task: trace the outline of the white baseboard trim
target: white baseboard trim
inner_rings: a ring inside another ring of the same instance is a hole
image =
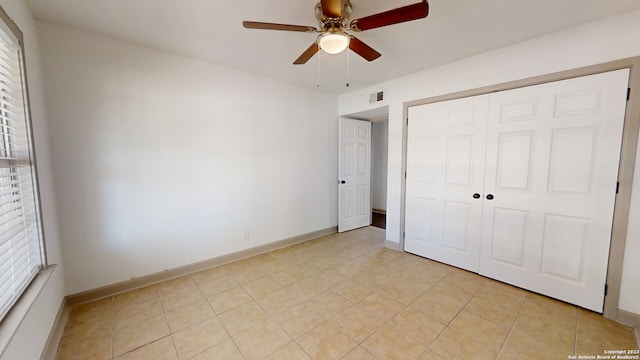
[[[640,315],[630,312],[618,309],[617,316],[617,321],[625,325],[633,327],[634,329],[636,340],[638,347],[640,347]]]
[[[232,262],[240,260],[300,243],[320,237],[332,234],[337,232],[337,226],[332,227],[296,236],[232,253],[157,273],[152,274],[139,277],[133,279],[67,296],[66,303],[69,306],[101,299],[106,298],[121,293],[133,290],[187,275]]]
[[[69,306],[67,306],[66,299],[63,299],[61,306],[56,317],[55,321],[48,338],[42,353],[40,360],[55,360],[58,348],[61,341],[64,333],[64,329],[69,317]]]
[[[384,247],[394,250],[398,251],[403,252],[404,250],[399,242],[389,241],[391,240],[385,240],[384,245]]]
[[[630,312],[624,310],[618,309],[617,318],[616,320],[621,323],[630,326],[637,328],[639,328],[640,326],[640,315]]]

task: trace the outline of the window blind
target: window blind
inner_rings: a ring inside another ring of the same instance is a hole
[[[35,276],[44,263],[39,222],[39,212],[35,187],[35,174],[33,166],[29,123],[22,52],[19,43],[11,29],[11,25],[7,24],[6,14],[2,11],[0,31],[0,320],[6,315]]]

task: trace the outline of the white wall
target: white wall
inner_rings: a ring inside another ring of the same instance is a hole
[[[38,22],[45,73],[47,101],[52,130],[52,146],[61,233],[65,258],[67,293],[74,293],[185,265],[294,236],[328,228],[337,225],[337,97],[315,92],[188,58],[59,25]],[[243,239],[244,229],[249,230],[250,239]]]
[[[6,349],[0,349],[0,359],[4,360],[31,359],[38,359],[44,347],[64,296],[64,285],[63,270],[58,233],[51,162],[49,145],[47,117],[45,111],[41,66],[36,25],[30,12],[23,0],[0,0],[0,5],[16,23],[24,34],[25,54],[33,128],[33,132],[37,158],[44,228],[46,239],[46,248],[50,263],[58,265],[26,315]]]
[[[636,314],[640,314],[640,267],[639,263],[640,255],[640,145],[637,152],[632,192],[628,226],[627,231],[627,237],[623,267],[622,285],[619,304],[619,308]]]
[[[348,114],[364,111],[385,105],[389,105],[389,151],[387,213],[387,240],[399,243],[401,229],[400,218],[401,202],[402,122],[403,102],[461,91],[605,62],[640,55],[640,11],[634,11],[614,17],[576,27],[445,65],[430,69],[408,76],[379,84],[343,95],[339,100],[339,115]],[[636,260],[625,264],[620,305],[621,309],[640,314],[640,288],[635,274],[640,273],[640,262]],[[626,259],[640,259],[640,240],[636,232],[628,237]],[[386,104],[368,104],[369,94],[378,91],[385,91]],[[635,196],[634,209],[639,207],[640,196]]]
[[[372,208],[380,210],[386,210],[387,194],[387,164],[388,148],[387,144],[388,138],[388,121],[372,122],[372,125],[372,197]]]

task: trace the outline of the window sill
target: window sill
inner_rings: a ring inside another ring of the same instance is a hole
[[[39,272],[16,303],[0,323],[0,357],[2,356],[27,315],[29,311],[49,280],[57,265],[52,265]]]

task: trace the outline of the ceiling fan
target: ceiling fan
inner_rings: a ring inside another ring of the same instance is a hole
[[[315,15],[319,22],[319,28],[310,26],[247,21],[242,22],[245,28],[315,33],[320,33],[316,41],[293,62],[297,65],[304,64],[321,49],[329,54],[337,54],[348,48],[367,60],[372,61],[378,58],[381,54],[349,33],[363,31],[404,22],[425,18],[428,14],[429,7],[426,0],[410,5],[357,19],[351,20],[352,6],[349,0],[321,0],[315,7]]]

